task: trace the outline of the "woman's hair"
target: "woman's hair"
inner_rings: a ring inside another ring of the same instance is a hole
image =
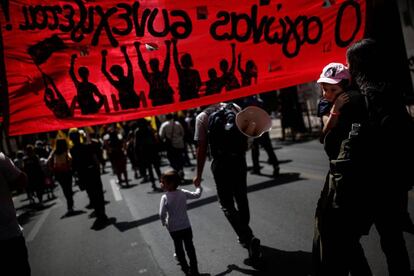
[[[177,188],[181,183],[181,179],[177,171],[173,170],[170,170],[166,172],[161,176],[161,181],[168,184],[174,186],[172,187]]]
[[[57,139],[56,143],[56,147],[55,152],[57,154],[61,154],[67,151],[68,149],[68,147],[66,139]]]
[[[384,68],[384,60],[386,56],[381,54],[380,48],[378,44],[375,40],[367,38],[356,42],[348,48],[346,54],[350,72],[353,81],[360,87],[364,86],[368,83],[373,83],[378,82],[385,81],[386,76]]]

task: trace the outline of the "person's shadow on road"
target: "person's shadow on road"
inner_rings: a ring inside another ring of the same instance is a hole
[[[267,275],[290,276],[307,276],[311,275],[312,269],[312,260],[311,253],[302,251],[285,251],[261,245],[262,259],[254,264],[253,265],[249,259],[244,260],[244,263],[252,268],[250,269],[242,268],[234,264],[228,265],[227,270],[215,276],[223,276],[229,274],[233,271],[240,272],[247,275]]]
[[[81,210],[73,210],[75,211],[71,211],[66,213],[62,216],[61,217],[60,219],[63,219],[71,217],[80,215],[86,213],[85,211]]]

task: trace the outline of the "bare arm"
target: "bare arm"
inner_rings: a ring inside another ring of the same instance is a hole
[[[323,140],[327,133],[333,128],[337,125],[342,107],[349,101],[349,97],[346,93],[342,93],[342,94],[338,96],[332,108],[331,109],[329,116],[326,115],[322,117],[322,118],[324,125],[320,139],[321,143]]]
[[[205,140],[199,140],[198,143],[196,151],[196,158],[197,162],[196,171],[196,175],[193,180],[193,182],[196,187],[200,186],[202,178],[202,176],[207,156],[207,141]]]
[[[135,46],[138,58],[138,64],[143,76],[148,83],[149,81],[149,73],[147,69],[146,64],[141,52],[140,47],[141,43],[137,41],[135,43],[134,41],[134,46]]]

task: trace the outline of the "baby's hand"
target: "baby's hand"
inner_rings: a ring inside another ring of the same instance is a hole
[[[345,93],[341,93],[336,99],[334,105],[332,109],[335,112],[339,112],[344,105],[349,102],[349,95]]]

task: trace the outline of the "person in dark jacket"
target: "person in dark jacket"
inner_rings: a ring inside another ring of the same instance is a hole
[[[315,217],[315,227],[313,253],[314,276],[324,276],[335,275],[339,276],[358,275],[368,276],[372,275],[370,268],[365,257],[363,249],[359,241],[361,236],[367,233],[370,225],[370,219],[366,215],[365,194],[362,177],[352,178],[356,185],[348,185],[349,183],[340,183],[334,182],[336,170],[331,166],[318,202]],[[338,158],[343,141],[347,139],[353,123],[363,123],[366,119],[366,108],[361,94],[357,91],[349,89],[350,74],[346,67],[339,63],[329,63],[323,70],[318,82],[322,88],[324,102],[322,101],[320,114],[324,123],[321,139],[331,164]],[[344,198],[338,184],[346,185],[349,192]],[[353,171],[353,175],[359,175],[359,171]],[[339,203],[339,198],[343,198]]]
[[[91,143],[81,143],[79,132],[76,130],[71,132],[69,136],[74,145],[71,149],[70,152],[72,156],[72,167],[78,178],[81,186],[85,187],[96,216],[96,220],[91,228],[98,230],[104,228],[109,222],[108,218],[105,211],[105,204],[103,186],[101,179],[99,161],[95,148]]]
[[[347,60],[352,79],[354,83],[365,97],[368,110],[368,131],[371,142],[366,144],[369,158],[365,164],[365,174],[370,176],[370,181],[365,184],[372,187],[369,199],[374,224],[380,237],[381,246],[387,261],[389,275],[405,276],[410,274],[410,262],[403,234],[404,224],[407,219],[407,191],[412,188],[412,168],[411,163],[404,161],[411,159],[414,153],[414,129],[413,122],[405,107],[401,91],[398,87],[398,82],[393,81],[393,75],[392,68],[386,67],[388,56],[380,44],[371,39],[364,39],[353,44],[347,49]]]

